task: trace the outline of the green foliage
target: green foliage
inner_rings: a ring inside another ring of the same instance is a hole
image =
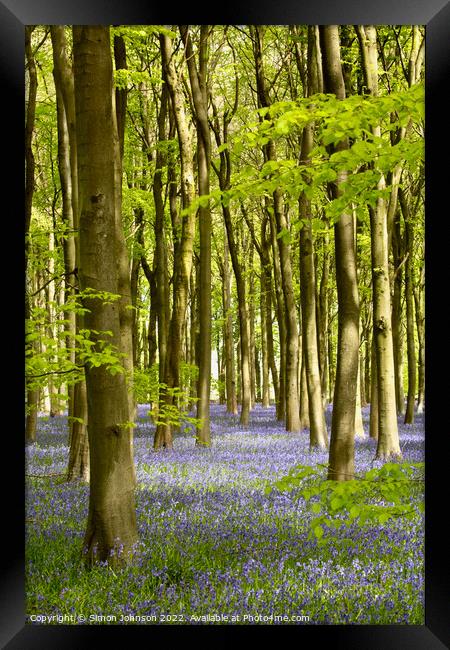
[[[282,188],[286,198],[297,200],[302,191],[312,201],[325,183],[333,183],[341,174],[340,195],[326,205],[326,214],[333,223],[345,210],[374,205],[381,198],[388,199],[392,187],[378,188],[378,181],[400,163],[415,168],[424,160],[424,139],[413,132],[392,146],[388,133],[413,124],[421,124],[424,116],[424,84],[417,84],[408,89],[377,97],[354,95],[340,101],[333,95],[318,94],[295,102],[289,101],[278,102],[256,112],[269,118],[262,121],[249,122],[234,138],[233,142],[218,148],[222,150],[227,146],[239,158],[245,148],[261,147],[271,139],[276,141],[287,136],[299,136],[306,125],[315,124],[316,145],[307,164],[302,164],[287,158],[267,161],[259,168],[244,164],[233,177],[231,188],[221,193],[213,192],[209,197],[228,206],[231,200],[239,201],[250,196],[269,196],[278,188]],[[328,148],[344,141],[349,142],[349,148],[330,154]],[[381,125],[383,136],[379,137],[373,134],[373,128]]]
[[[183,427],[184,431],[190,431],[201,425],[201,421],[189,414],[191,403],[196,400],[190,396],[188,389],[184,390],[177,387],[168,387],[166,383],[159,382],[158,363],[144,370],[136,368],[133,374],[133,386],[134,396],[137,403],[143,403],[152,405],[149,414],[153,420],[154,424],[170,425],[176,427]],[[180,371],[187,377],[195,377],[198,372],[197,367],[189,364],[181,364]],[[171,397],[169,401],[165,401],[164,397]]]
[[[317,538],[319,544],[325,544],[330,540],[324,536],[326,532],[357,521],[361,524],[383,524],[396,517],[413,518],[425,508],[422,500],[424,463],[389,463],[366,472],[364,476],[341,482],[322,479],[324,464],[315,467],[300,465],[292,468],[287,476],[283,477],[273,485],[269,484],[266,488],[267,495],[275,488],[281,491],[296,491],[296,496],[308,502],[312,513],[316,515],[311,521],[309,537]],[[414,499],[419,504],[418,508],[410,506]]]
[[[81,329],[74,336],[67,331],[69,313],[82,314],[90,311],[87,306],[91,300],[100,300],[104,306],[120,299],[120,295],[105,291],[98,291],[88,287],[76,294],[72,294],[66,302],[60,305],[55,302],[48,302],[46,308],[36,307],[32,308],[32,318],[26,321],[26,333],[25,372],[29,388],[38,389],[46,384],[50,375],[55,386],[76,384],[84,377],[84,366],[95,367],[105,366],[112,375],[124,372],[122,360],[124,356],[110,341],[113,332]],[[53,329],[50,333],[49,307],[54,311],[55,316],[52,322]],[[72,362],[69,356],[71,352],[75,352],[76,362]]]

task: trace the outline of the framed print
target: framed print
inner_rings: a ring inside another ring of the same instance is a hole
[[[450,10],[443,0],[360,3],[233,3],[217,10],[187,6],[170,10],[139,3],[2,0],[0,7],[0,67],[6,108],[3,182],[5,262],[3,342],[13,359],[5,363],[6,473],[0,640],[4,648],[95,647],[112,634],[122,642],[141,634],[155,642],[239,637],[254,644],[256,635],[333,644],[340,648],[443,648],[448,646],[448,550],[444,531],[446,476],[446,256],[438,244],[445,245],[448,132],[445,93],[449,77]],[[366,532],[356,546],[351,538],[360,521],[393,527],[391,567],[370,563],[384,543]],[[414,483],[425,482],[425,545],[419,524],[402,524],[416,507]],[[25,392],[27,407],[27,459],[16,421]],[[131,553],[144,568],[121,578],[122,556]],[[71,548],[82,543],[87,577],[80,578]],[[62,479],[68,452],[76,467],[77,488]],[[410,568],[424,547],[424,578]],[[303,529],[293,523],[300,499],[306,514]],[[87,397],[83,411],[74,410],[84,380]],[[42,445],[36,438],[32,415],[41,417]],[[17,371],[25,337],[27,365],[23,374]],[[64,577],[58,553],[70,563],[71,578]],[[40,528],[38,520],[53,508],[52,523]],[[141,505],[135,512],[134,493],[124,485],[137,485]],[[378,419],[371,419],[369,403],[377,399]],[[46,543],[61,549],[38,558]],[[20,337],[23,320],[36,323]],[[77,596],[65,599],[73,578]],[[26,172],[23,184],[24,124]],[[126,389],[131,376],[135,398]],[[393,332],[386,352],[386,329]],[[25,274],[21,260],[26,239]],[[356,290],[358,303],[347,307]]]

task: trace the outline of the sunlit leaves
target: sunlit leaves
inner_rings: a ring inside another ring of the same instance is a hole
[[[310,536],[316,537],[320,544],[326,543],[325,531],[357,520],[361,524],[383,524],[395,517],[413,518],[423,511],[423,479],[424,463],[397,463],[389,462],[378,468],[371,469],[362,476],[347,481],[339,482],[323,479],[324,466],[298,466],[291,469],[288,475],[279,480],[275,484],[266,486],[266,493],[270,493],[275,488],[281,491],[295,492],[297,498],[302,498],[309,503],[312,513],[317,515],[311,522]],[[419,508],[411,506],[412,502],[422,504]]]

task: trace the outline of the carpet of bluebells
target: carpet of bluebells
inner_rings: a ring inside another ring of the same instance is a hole
[[[26,574],[27,612],[30,622],[67,622],[69,616],[77,623],[164,623],[210,624],[228,615],[228,622],[269,624],[287,620],[304,624],[424,624],[423,516],[418,514],[412,521],[399,517],[382,525],[353,525],[330,532],[330,542],[320,547],[308,534],[312,515],[298,491],[265,493],[266,484],[284,476],[293,465],[327,463],[327,452],[309,451],[309,431],[298,434],[286,433],[282,423],[276,423],[274,408],[254,407],[248,428],[241,427],[237,416],[227,414],[224,406],[211,405],[212,447],[197,448],[191,433],[180,434],[175,438],[173,451],[156,453],[151,449],[154,428],[145,405],[139,407],[135,437],[135,457],[137,476],[136,500],[139,542],[132,564],[123,569],[101,566],[86,571],[79,560],[87,515],[89,486],[85,484],[65,482],[68,448],[67,417],[39,418],[38,443],[27,448]],[[399,419],[400,440],[404,460],[419,462],[424,460],[424,419],[419,414],[414,425],[406,425]],[[363,409],[366,436],[356,441],[356,468],[359,475],[374,466],[375,442],[367,437],[369,410]]]

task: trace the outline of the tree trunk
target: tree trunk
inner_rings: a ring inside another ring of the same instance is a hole
[[[407,257],[405,265],[405,286],[406,308],[407,351],[408,367],[408,386],[407,401],[404,424],[414,424],[415,401],[417,377],[416,366],[416,357],[414,337],[415,332],[414,315],[414,303],[413,286],[414,282],[413,273],[413,257],[414,236],[413,225],[404,191],[400,188],[400,203],[405,225],[405,249]]]
[[[65,284],[64,300],[67,304],[74,298],[76,282],[76,247],[74,233],[74,219],[72,199],[72,184],[70,154],[69,132],[64,103],[61,80],[63,76],[62,67],[66,64],[64,27],[56,26],[51,26],[51,31],[54,68],[53,72],[56,94],[58,145],[58,168],[61,186],[62,202],[62,219],[65,230],[65,235],[62,239],[62,244],[64,260]],[[71,363],[75,364],[74,338],[76,331],[76,316],[73,310],[68,310],[64,312],[67,354]],[[69,423],[73,413],[74,386],[68,386],[68,409]]]
[[[267,361],[272,377],[272,382],[276,407],[278,412],[278,405],[280,401],[280,393],[278,372],[275,361],[272,322],[272,270],[270,262],[270,242],[266,233],[266,228],[268,224],[268,219],[266,214],[261,226],[261,272],[262,294],[261,298],[264,303],[264,316],[261,317],[264,319],[264,327],[263,331],[267,345]],[[270,400],[270,387],[268,387],[269,394],[267,398],[267,406],[269,406]]]
[[[414,296],[417,332],[418,340],[418,392],[417,413],[420,414],[424,412],[425,392],[425,329],[424,304],[424,293],[422,281],[420,286],[414,284]]]
[[[308,391],[307,384],[306,357],[304,347],[302,344],[301,364],[300,377],[300,416],[301,430],[308,429],[310,428],[309,401]]]
[[[154,228],[155,238],[155,250],[154,257],[156,293],[155,291],[158,339],[159,382],[163,384],[165,375],[165,367],[167,356],[167,346],[169,311],[169,294],[166,245],[165,240],[165,223],[162,178],[162,168],[168,160],[161,145],[156,152],[155,170],[152,187],[155,207],[155,224]],[[161,144],[166,141],[166,122],[169,97],[167,85],[163,84],[160,109],[158,115],[158,139]]]
[[[392,328],[390,296],[390,282],[389,278],[387,212],[385,200],[378,196],[375,209],[369,205],[371,236],[374,334],[377,359],[378,405],[379,419],[377,458],[387,459],[401,456],[398,434]],[[376,30],[374,26],[358,26],[357,30],[361,52],[366,86],[372,96],[378,96],[378,72]],[[384,191],[386,184],[382,174],[376,188]],[[381,127],[375,126],[372,131],[374,137],[381,137]]]
[[[198,209],[200,238],[200,277],[199,292],[200,326],[199,363],[197,417],[202,423],[197,427],[196,438],[196,444],[206,446],[210,445],[211,440],[210,427],[210,391],[211,369],[211,215],[209,201],[205,204],[201,204]],[[209,27],[203,24],[200,29],[200,40],[198,54],[198,70],[193,50],[188,26],[180,26],[181,35],[184,43],[196,120],[197,132],[197,147],[198,181],[199,196],[209,196],[211,147],[207,110],[208,106],[207,72],[208,40]]]
[[[26,276],[25,287],[25,318],[28,333],[31,322],[31,307],[29,271],[29,233],[31,220],[35,178],[35,161],[32,146],[33,133],[35,117],[37,86],[37,77],[36,66],[32,51],[31,42],[32,26],[25,26],[26,79],[27,83],[26,104],[25,139],[25,272]],[[26,411],[25,434],[26,444],[33,444],[36,440],[37,414],[39,399],[39,390],[33,385],[32,380],[26,379]],[[33,354],[33,343],[26,341],[26,354]]]
[[[374,336],[372,337],[371,352],[371,384],[370,393],[371,397],[370,406],[370,428],[369,433],[371,438],[378,440],[379,434],[379,423],[378,400],[378,382],[377,359]]]
[[[328,448],[328,439],[324,415],[317,343],[317,332],[315,290],[315,276],[310,207],[309,202],[303,194],[300,200],[300,213],[303,225],[300,231],[300,280],[302,315],[302,344],[304,348],[308,394],[310,433],[310,448]],[[305,136],[305,130],[304,128],[302,144],[302,158],[309,154],[304,150]]]
[[[276,237],[276,225],[272,210],[268,204],[266,204],[266,209],[269,215],[271,244],[273,266],[275,297],[273,301],[276,305],[276,309],[279,338],[279,353],[280,357],[278,401],[276,403],[276,417],[278,421],[284,421],[286,412],[286,367],[287,345],[287,337],[285,316],[284,297],[282,287],[282,281],[278,247]]]
[[[86,381],[79,381],[74,388],[74,397],[73,412],[77,414],[72,424],[71,431],[71,436],[67,474],[67,481],[74,481],[80,479],[88,483],[90,479],[89,450],[89,444],[86,427],[88,419],[88,412],[86,386]]]
[[[397,217],[394,221],[392,236],[392,246],[394,262],[394,274],[392,306],[392,328],[395,374],[395,381],[397,412],[400,416],[404,413],[405,407],[405,402],[403,384],[403,346],[402,323],[402,306],[401,302],[402,292],[402,280],[403,270],[402,266],[404,253],[401,238],[399,215],[397,211]]]
[[[160,414],[160,419],[164,420],[164,407],[170,408],[174,404],[173,389],[179,386],[179,367],[182,350],[182,335],[187,305],[193,253],[193,243],[195,231],[195,214],[191,211],[182,218],[181,233],[174,256],[173,305],[167,340],[167,353],[164,382],[167,388],[161,397],[162,403],[159,410]],[[172,55],[172,40],[166,35],[160,35],[160,41],[163,65],[164,75],[168,88],[178,136],[181,161],[181,188],[183,209],[189,210],[194,197],[194,182],[193,161],[191,141],[184,106],[184,100],[178,79]],[[172,426],[166,421],[162,421],[156,428],[154,443],[155,449],[172,447]],[[172,205],[171,214],[174,219],[174,210]]]
[[[100,26],[73,26],[74,71],[80,214],[80,288],[118,293],[116,224],[115,127],[112,100],[112,68],[109,28]],[[86,366],[91,474],[88,521],[84,541],[85,560],[90,565],[98,560],[119,563],[128,560],[128,554],[137,538],[134,490],[134,473],[130,430],[128,425],[129,409],[126,381],[123,373],[112,374],[105,365],[93,368],[88,362]],[[119,351],[123,351],[118,303],[85,298],[85,325],[96,348],[105,341]],[[113,335],[107,337],[102,333],[107,330]]]
[[[299,215],[302,225],[300,232],[300,285],[302,320],[302,346],[304,350],[308,392],[310,432],[310,448],[320,448],[324,449],[328,447],[328,438],[325,420],[319,362],[317,314],[316,305],[316,276],[313,239],[311,220],[311,204],[306,194],[302,192],[299,199]],[[315,51],[312,28],[309,28],[308,51],[308,96],[315,93],[317,85],[313,63],[315,59]],[[304,165],[308,165],[313,145],[313,125],[306,125],[303,130],[301,145],[300,162]]]
[[[323,240],[323,261],[319,292],[319,312],[320,316],[318,324],[319,344],[319,362],[322,393],[323,408],[325,409],[328,403],[329,391],[328,360],[328,324],[329,320],[328,307],[328,283],[330,262],[328,249],[329,243],[329,237],[327,231]]]
[[[364,437],[364,430],[362,417],[361,406],[361,391],[360,360],[360,356],[358,353],[358,368],[357,385],[355,413],[355,437]]]
[[[249,277],[249,334],[250,356],[250,367],[251,389],[251,402],[253,406],[257,400],[257,388],[258,370],[256,366],[257,364],[257,352],[255,342],[255,317],[254,294],[254,282],[253,259],[253,248],[250,243],[250,250],[248,254],[249,262],[249,267],[248,271]]]
[[[359,350],[359,300],[356,266],[353,214],[344,212],[334,226],[335,238],[336,281],[338,298],[338,335],[336,376],[333,403],[328,479],[341,481],[354,478],[354,447],[356,392]],[[320,35],[325,87],[325,92],[334,93],[338,99],[345,99],[345,93],[341,62],[338,26],[320,26]],[[340,196],[340,185],[347,179],[347,172],[340,171],[336,182],[331,188],[333,199]],[[342,141],[332,149],[339,151],[348,149],[348,141]]]
[[[223,280],[222,294],[223,298],[224,322],[224,345],[225,367],[226,395],[227,412],[234,414],[238,412],[237,405],[234,355],[233,336],[233,319],[231,309],[231,281],[229,263],[229,254],[227,237],[224,232]]]
[[[276,226],[276,238],[278,245],[282,289],[284,298],[285,310],[284,314],[286,331],[286,366],[285,371],[286,403],[285,407],[286,417],[286,430],[292,432],[300,431],[298,376],[298,333],[297,312],[294,295],[291,255],[290,245],[285,237],[279,235],[289,230],[282,203],[282,192],[278,187],[272,194],[272,208]],[[256,80],[259,108],[268,107],[270,102],[265,80],[262,51],[263,41],[263,26],[251,26],[255,64]],[[276,161],[275,143],[270,140],[263,148],[265,160],[270,161]]]
[[[266,317],[266,294],[263,275],[263,270],[261,270],[260,279],[260,313],[261,335],[261,400],[263,408],[268,408],[270,405],[270,390],[269,367],[268,344],[268,337]]]
[[[222,204],[222,212],[226,229],[229,251],[236,282],[238,302],[239,329],[240,335],[240,348],[237,356],[238,362],[238,375],[237,398],[241,405],[240,424],[248,425],[251,405],[250,366],[250,350],[248,321],[247,300],[245,280],[242,268],[242,264],[239,259],[238,250],[229,205]],[[219,186],[222,192],[230,188],[231,168],[231,158],[228,149],[220,152],[220,166],[218,172]],[[228,137],[228,126],[234,111],[230,115],[224,116],[221,130],[217,110],[213,103],[214,119],[212,124],[217,146],[227,143]]]
[[[65,157],[64,144],[64,125],[67,129],[70,179],[61,180],[63,197],[63,215],[67,214],[68,224],[72,223],[72,234],[66,240],[67,253],[65,258],[69,264],[73,263],[70,269],[74,272],[66,280],[76,295],[78,291],[78,280],[75,269],[80,267],[79,237],[74,236],[79,230],[78,174],[74,83],[72,66],[69,60],[64,26],[51,26],[51,31],[54,62],[54,73],[57,103],[61,97],[65,116],[62,123],[58,122],[58,144],[59,156]],[[72,405],[69,401],[69,438],[70,444],[67,480],[89,480],[89,446],[87,430],[87,397],[85,380],[84,378],[73,387]],[[77,333],[84,328],[84,318],[82,313],[75,313],[75,329]],[[64,158],[60,161],[60,172],[62,177],[66,175]],[[81,364],[79,353],[75,353],[75,364]],[[59,120],[63,119],[59,108],[60,113]],[[72,216],[70,220],[69,206]]]

